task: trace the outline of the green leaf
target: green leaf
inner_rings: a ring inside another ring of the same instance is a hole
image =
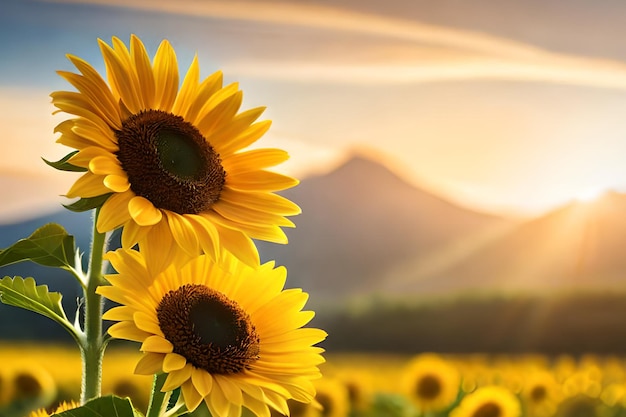
[[[4,250],[0,251],[0,266],[6,265],[26,260],[30,260],[41,265],[55,267],[60,267],[75,272],[76,262],[74,237],[68,234],[62,226],[54,223],[49,223],[39,228],[30,236],[17,242]]]
[[[74,336],[76,336],[76,330],[66,316],[61,303],[62,295],[57,292],[49,292],[47,285],[41,285],[37,286],[35,280],[30,277],[26,278],[18,277],[11,278],[7,276],[0,280],[0,302],[5,304],[23,308],[38,313],[51,319],[62,325]]]
[[[102,206],[106,200],[110,197],[112,193],[108,193],[103,195],[95,197],[87,198],[82,198],[71,204],[63,205],[66,209],[76,212],[82,212],[97,208]]]
[[[134,409],[131,402],[128,398],[123,399],[112,395],[104,397],[100,397],[89,401],[83,406],[56,414],[53,416],[64,417],[143,417],[143,414]]]
[[[70,158],[80,151],[77,150],[70,153],[58,161],[55,162],[46,160],[45,158],[42,158],[45,163],[50,166],[58,170],[64,171],[77,172],[85,172],[88,170],[85,168],[76,166],[68,162]]]

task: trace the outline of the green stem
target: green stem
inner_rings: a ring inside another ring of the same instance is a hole
[[[146,415],[146,417],[158,417],[162,415],[165,399],[167,394],[160,391],[167,377],[167,373],[162,373],[160,374],[155,374],[153,381],[152,392],[151,391],[150,401]]]
[[[84,337],[81,347],[82,365],[83,365],[82,374],[81,405],[89,400],[100,396],[101,392],[102,368],[102,362],[105,345],[102,332],[102,324],[103,304],[102,297],[96,293],[97,286],[101,284],[102,280],[103,256],[106,250],[106,235],[98,232],[96,226],[99,210],[96,210],[94,218],[93,232],[88,274],[86,287],[84,292],[85,300]]]

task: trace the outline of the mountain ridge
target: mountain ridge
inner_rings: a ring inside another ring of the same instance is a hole
[[[544,292],[603,290],[621,291],[626,290],[626,259],[620,251],[626,244],[626,221],[622,218],[626,210],[626,195],[615,192],[608,192],[594,202],[571,202],[536,218],[520,224],[498,238],[480,247],[469,256],[451,263],[428,276],[414,276],[403,281],[398,276],[413,268],[409,265],[398,269],[394,276],[387,276],[379,291],[404,294],[408,292],[425,295],[492,291],[507,292],[539,291]]]

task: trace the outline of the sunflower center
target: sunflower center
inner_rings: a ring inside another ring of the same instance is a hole
[[[169,210],[181,214],[197,214],[210,208],[219,198],[225,183],[226,173],[222,166],[220,157],[197,129],[181,117],[159,110],[146,110],[131,116],[122,123],[122,129],[115,132],[119,149],[117,156],[123,169],[127,174],[131,189],[134,193],[147,199],[157,208]]]
[[[441,392],[442,388],[440,379],[435,376],[431,375],[424,375],[417,383],[416,392],[417,396],[422,399],[431,400],[437,398]]]
[[[493,402],[486,402],[477,409],[473,416],[474,417],[499,417],[502,415],[500,406]]]
[[[15,376],[13,381],[14,389],[14,395],[19,398],[33,398],[39,396],[43,391],[43,387],[38,379],[33,375],[27,372],[20,372]]]
[[[165,338],[174,345],[173,351],[183,356],[194,366],[213,374],[230,374],[242,372],[258,359],[259,349],[259,338],[249,316],[238,304],[221,293],[203,285],[193,284],[186,284],[175,290],[168,292],[162,299],[157,308],[157,317]]]
[[[334,407],[333,400],[328,394],[324,393],[319,393],[316,395],[316,399],[323,408],[321,414],[322,417],[332,416]]]
[[[540,402],[544,400],[547,396],[547,391],[545,387],[540,385],[534,387],[533,388],[530,393],[530,398],[535,402]]]

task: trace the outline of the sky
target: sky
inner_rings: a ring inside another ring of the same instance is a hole
[[[104,74],[97,38],[110,42],[113,35],[128,43],[131,32],[139,36],[153,55],[162,39],[169,39],[176,51],[182,75],[197,53],[203,77],[222,69],[226,83],[238,81],[244,93],[243,109],[267,105],[264,116],[274,121],[271,129],[259,142],[259,146],[285,148],[291,155],[290,161],[278,168],[302,179],[329,171],[356,151],[377,158],[416,185],[473,209],[495,213],[537,215],[574,199],[590,198],[608,189],[626,190],[626,31],[626,2],[615,0],[504,0],[497,2],[485,0],[333,0],[271,1],[139,0],[7,0],[0,7],[0,127],[0,186],[6,199],[0,207],[0,224],[57,209],[76,176],[52,170],[41,159],[57,160],[71,150],[55,143],[54,126],[68,115],[52,115],[51,91],[73,89],[54,71],[75,70],[65,56],[68,52],[83,58]]]

